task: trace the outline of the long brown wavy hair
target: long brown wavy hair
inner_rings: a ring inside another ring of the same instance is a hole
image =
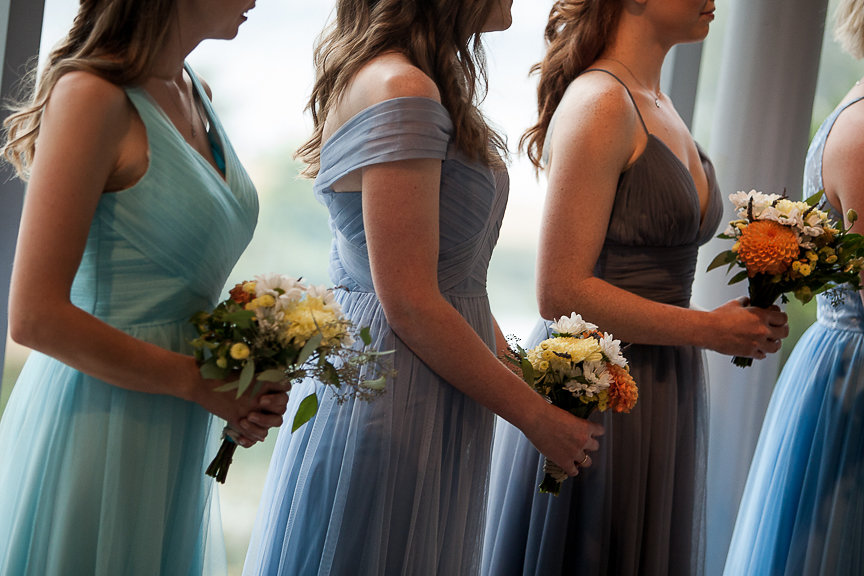
[[[486,94],[487,83],[484,52],[479,34],[497,0],[338,0],[335,20],[324,30],[316,43],[314,54],[316,79],[306,108],[311,112],[314,124],[313,134],[295,155],[307,164],[303,176],[315,177],[319,171],[323,127],[328,115],[357,72],[374,57],[389,51],[399,52],[434,81],[440,91],[442,104],[449,112],[454,128],[453,140],[458,148],[470,158],[484,161],[492,165],[500,165],[505,145],[503,140],[488,124],[476,106]]]
[[[530,160],[537,168],[541,168],[545,141],[551,119],[570,83],[598,58],[612,40],[622,9],[621,0],[557,0],[551,9],[544,35],[547,47],[543,60],[531,68],[531,74],[539,73],[539,83],[537,91],[538,105],[538,122],[526,131],[520,139],[520,149],[526,150]]]
[[[4,144],[0,152],[0,156],[12,165],[21,179],[27,179],[34,154],[43,112],[54,86],[63,75],[72,71],[88,71],[120,86],[136,84],[143,80],[151,70],[156,53],[163,44],[176,11],[176,0],[81,0],[78,12],[68,33],[52,50],[39,77],[34,64],[21,83],[22,101],[11,106],[13,112],[4,122]]]

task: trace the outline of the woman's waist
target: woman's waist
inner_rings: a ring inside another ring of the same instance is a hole
[[[110,286],[102,285],[96,290],[74,288],[71,295],[72,303],[87,312],[113,326],[119,327],[146,326],[159,326],[175,324],[190,324],[190,319],[196,312],[212,310],[216,302],[216,298],[205,296],[191,290],[187,287],[173,287],[143,282],[138,286]]]
[[[689,306],[697,258],[697,248],[692,246],[678,247],[647,247],[610,245],[606,244],[595,266],[595,276],[619,288],[650,300],[681,306]]]
[[[817,298],[817,322],[831,329],[850,330],[864,332],[864,305],[858,292],[847,290],[836,290],[820,294]]]

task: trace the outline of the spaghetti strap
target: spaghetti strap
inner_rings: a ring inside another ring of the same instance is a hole
[[[583,71],[582,74],[594,71],[604,72],[612,77],[624,87],[630,99],[633,104],[644,130],[646,135],[650,135],[639,108],[632,94],[626,84],[617,76],[608,70],[599,68],[590,68]]]

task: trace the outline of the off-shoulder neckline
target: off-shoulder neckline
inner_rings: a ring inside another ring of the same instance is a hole
[[[449,113],[443,104],[432,98],[419,96],[407,96],[391,98],[377,102],[359,111],[351,117],[334,131],[326,141],[322,144],[321,149],[322,155],[326,147],[337,140],[344,132],[349,131],[352,127],[360,122],[368,115],[381,109],[412,101],[420,103],[421,102],[445,113],[449,120]]]

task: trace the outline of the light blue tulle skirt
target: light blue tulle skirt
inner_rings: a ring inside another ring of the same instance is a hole
[[[169,396],[131,392],[102,382],[38,352],[31,352],[0,421],[0,573],[4,576],[93,576],[216,575],[226,573],[224,545],[212,478],[203,475],[207,462],[215,454],[220,430],[201,406]],[[188,322],[130,328],[133,336],[178,350],[187,347]]]
[[[864,313],[858,293],[846,292],[843,305],[834,309],[824,296],[819,299],[819,318],[798,342],[777,383],[765,419],[739,512],[725,570],[727,576],[787,575],[858,576],[864,573],[864,390]]]

